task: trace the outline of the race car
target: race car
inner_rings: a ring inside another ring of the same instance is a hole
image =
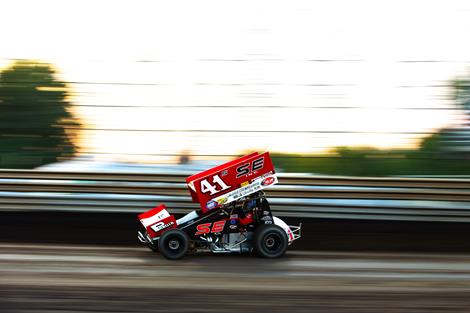
[[[261,257],[270,258],[278,258],[284,254],[288,246],[301,237],[301,226],[289,226],[279,218],[272,214],[264,189],[276,184],[278,180],[270,157],[268,152],[260,153],[255,152],[250,154],[186,178],[186,182],[193,202],[198,203],[200,208],[189,213],[178,219],[169,213],[164,204],[158,206],[144,213],[137,215],[143,229],[138,232],[138,239],[153,251],[158,251],[165,257],[169,259],[179,259],[189,252],[209,251],[215,253],[249,253],[254,252]]]

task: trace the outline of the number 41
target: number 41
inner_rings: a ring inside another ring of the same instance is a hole
[[[211,196],[212,195],[227,189],[231,186],[227,186],[223,180],[217,175],[214,175],[212,178],[214,186],[210,184],[207,179],[201,181],[201,193],[205,193],[209,192]],[[219,190],[216,188],[218,187],[222,188]]]

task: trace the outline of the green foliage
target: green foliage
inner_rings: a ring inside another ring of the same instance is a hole
[[[462,79],[458,79],[454,80],[452,84],[453,88],[453,97],[456,102],[457,105],[461,106],[468,112],[470,109],[470,81],[467,77]]]
[[[355,148],[347,147],[337,147],[330,154],[324,155],[309,155],[275,154],[271,155],[276,167],[282,168],[286,172],[301,172],[331,175],[364,176],[417,175],[470,175],[470,163],[465,157],[453,155],[445,152],[442,148],[445,143],[442,133],[438,132],[424,139],[421,144],[419,149],[415,150],[401,150],[397,149],[385,150],[381,150],[369,147],[359,147]]]
[[[287,172],[301,172],[334,175],[369,176],[412,175],[470,175],[470,167],[468,143],[464,141],[459,143],[452,140],[452,134],[455,133],[455,129],[450,128],[441,130],[423,139],[417,150],[401,150],[397,149],[381,150],[369,147],[360,147],[356,148],[346,147],[338,147],[326,155],[306,155],[272,154],[275,165]],[[470,107],[470,78],[463,78],[452,82],[453,97],[456,105],[462,108],[469,119]],[[467,149],[455,149],[458,145],[462,146]]]
[[[57,80],[55,76],[55,72],[51,65],[45,63],[18,61],[0,73],[0,168],[33,168],[43,164],[55,162],[60,158],[66,158],[72,156],[76,149],[71,139],[72,132],[65,130],[72,126],[76,128],[79,124],[69,111],[70,104],[67,100],[68,93],[66,84]]]

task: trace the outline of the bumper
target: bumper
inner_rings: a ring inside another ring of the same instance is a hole
[[[143,234],[139,231],[138,230],[138,234],[137,236],[140,242],[145,243],[147,243],[147,240]]]
[[[142,243],[148,244],[152,244],[159,238],[155,238],[152,240],[146,233],[139,231],[138,230],[137,236],[138,240]]]
[[[301,223],[297,226],[288,225],[289,228],[291,232],[292,236],[289,243],[291,243],[296,240],[302,237],[301,236],[302,223]]]

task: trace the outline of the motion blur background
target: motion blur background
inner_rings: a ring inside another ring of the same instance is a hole
[[[0,9],[0,312],[150,312],[264,311],[343,312],[468,312],[470,285],[470,226],[470,53],[470,1],[337,0],[329,1],[153,1],[3,0]],[[176,263],[137,245],[135,215],[164,202],[177,216],[195,209],[184,184],[184,177],[253,151],[270,151],[281,182],[267,191],[274,214],[293,224],[303,223],[303,236],[281,260],[265,260],[239,255],[190,255]]]
[[[225,160],[252,150],[269,150],[276,155],[276,165],[285,171],[349,175],[465,175],[470,171],[466,163],[469,147],[468,113],[470,44],[465,39],[470,31],[468,20],[470,5],[467,1],[338,1],[297,1],[293,3],[262,1],[177,1],[169,3],[154,1],[40,1],[4,1],[1,6],[2,49],[0,58],[1,136],[1,167],[6,168],[31,168],[67,160],[124,164],[162,164]],[[81,163],[69,163],[63,169],[94,167]]]

